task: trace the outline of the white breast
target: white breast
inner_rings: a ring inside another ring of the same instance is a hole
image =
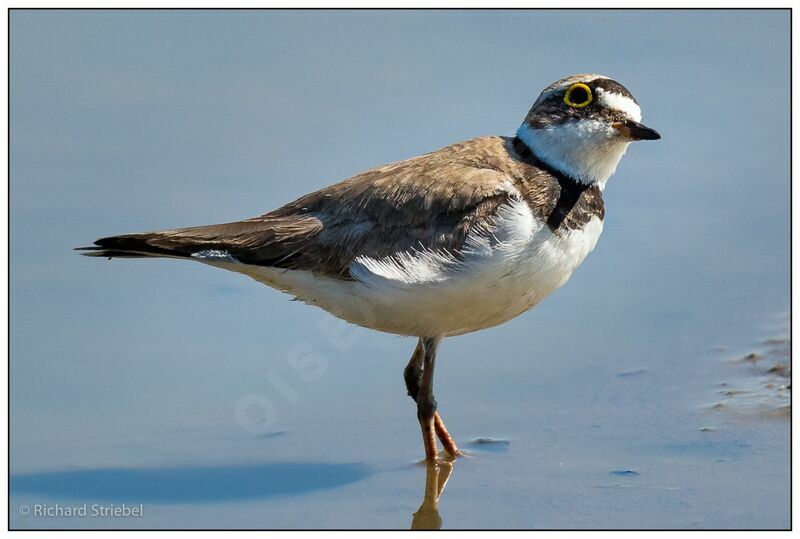
[[[534,306],[567,281],[574,270],[594,247],[602,230],[602,220],[594,216],[582,229],[554,234],[546,225],[537,220],[523,201],[517,201],[501,209],[494,221],[472,231],[468,237],[460,260],[449,253],[428,251],[408,252],[383,259],[358,258],[349,268],[355,280],[348,281],[316,276],[309,272],[227,264],[222,267],[247,274],[259,281],[292,294],[303,301],[320,307],[340,318],[365,327],[396,334],[417,336],[458,335],[497,325],[517,316]]]

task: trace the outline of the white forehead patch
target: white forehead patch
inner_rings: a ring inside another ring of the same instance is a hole
[[[616,93],[608,91],[602,88],[597,88],[596,92],[599,102],[605,107],[617,110],[624,113],[637,122],[641,121],[642,116],[640,106],[629,97]]]

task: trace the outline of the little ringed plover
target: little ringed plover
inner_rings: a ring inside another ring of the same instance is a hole
[[[617,81],[597,74],[579,74],[556,81],[542,91],[513,137],[493,136],[469,139],[427,154],[374,168],[302,197],[264,215],[230,223],[105,237],[82,249],[84,255],[109,258],[165,257],[189,260],[244,274],[352,323],[388,333],[418,337],[418,344],[403,374],[408,392],[416,402],[427,460],[437,460],[436,435],[452,457],[461,454],[438,413],[432,389],[437,345],[445,338],[499,325],[531,309],[565,282],[594,247],[600,235],[604,217],[603,188],[632,141],[660,139],[659,133],[641,124],[641,108],[631,93]]]

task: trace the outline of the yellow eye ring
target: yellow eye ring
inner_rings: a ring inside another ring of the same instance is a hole
[[[593,100],[593,95],[591,89],[586,84],[580,83],[574,83],[567,91],[564,97],[564,103],[573,108],[583,108],[590,104]],[[576,90],[583,90],[587,97],[581,102],[573,102],[571,98],[573,93]]]

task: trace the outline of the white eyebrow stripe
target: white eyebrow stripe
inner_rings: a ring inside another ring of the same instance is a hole
[[[630,98],[626,96],[599,88],[597,92],[599,102],[605,107],[617,110],[626,114],[635,121],[640,122],[642,117],[641,110],[638,104]]]

